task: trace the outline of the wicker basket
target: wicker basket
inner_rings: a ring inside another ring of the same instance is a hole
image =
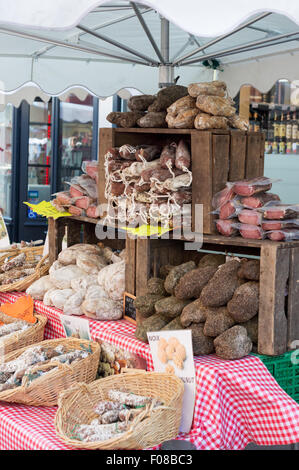
[[[11,352],[32,344],[41,342],[44,337],[44,332],[45,326],[47,322],[47,317],[35,314],[37,320],[35,324],[33,324],[27,329],[23,331],[16,332],[7,337],[0,338],[0,348],[1,358],[5,355]],[[4,314],[5,313],[0,312],[0,321],[6,324],[15,322],[17,319]],[[0,360],[0,363],[4,361]]]
[[[109,450],[120,449],[143,449],[157,445],[167,440],[175,438],[179,431],[181,417],[184,386],[182,380],[173,375],[162,373],[149,372],[142,374],[138,373],[122,374],[98,380],[89,385],[83,384],[78,384],[62,393],[59,397],[58,404],[59,408],[56,414],[55,421],[56,432],[66,444],[77,448],[90,449],[105,449]],[[100,400],[107,399],[107,392],[112,388],[159,399],[163,401],[165,406],[160,407],[148,414],[142,413],[133,421],[128,431],[114,438],[105,441],[91,442],[85,442],[72,438],[75,434],[76,425],[89,423],[98,416],[93,409]]]
[[[58,369],[52,370],[28,384],[27,377],[24,377],[21,386],[14,389],[11,389],[0,392],[0,401],[13,402],[36,406],[52,406],[57,404],[58,396],[60,392],[69,388],[77,382],[82,382],[89,383],[96,379],[100,354],[100,344],[86,340],[74,338],[60,338],[62,339],[48,340],[36,344],[33,346],[56,347],[62,344],[67,350],[76,349],[91,349],[92,353],[85,358],[79,361],[69,365],[58,363]],[[10,353],[5,356],[3,362],[8,362],[16,358],[27,349],[33,345],[31,345]],[[38,370],[45,369],[49,367],[46,363],[43,367],[39,366]]]
[[[0,285],[0,292],[12,292],[16,291],[20,292],[24,291],[35,281],[48,273],[49,267],[48,258],[48,254],[40,260],[36,266],[34,273],[21,280],[17,281],[13,283],[4,285]],[[43,253],[44,246],[39,246],[37,247],[29,247],[23,248],[12,254],[10,256],[12,259],[22,253],[25,253],[27,262],[34,261],[36,255],[42,255]]]

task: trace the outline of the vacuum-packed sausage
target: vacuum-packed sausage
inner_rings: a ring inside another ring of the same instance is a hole
[[[270,179],[266,177],[257,177],[258,178],[244,180],[234,183],[233,187],[233,191],[237,194],[241,196],[251,196],[257,193],[258,193],[270,190],[272,186],[272,183]]]
[[[176,152],[175,167],[180,170],[189,169],[191,164],[191,157],[190,152],[186,143],[182,140],[180,140],[177,147]]]

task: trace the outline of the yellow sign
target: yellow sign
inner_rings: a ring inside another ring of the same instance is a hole
[[[126,230],[134,235],[141,237],[149,237],[153,235],[156,235],[161,236],[165,233],[169,231],[174,230],[170,227],[165,227],[157,226],[145,225],[145,224],[136,228],[124,227],[120,227],[125,230]]]
[[[48,218],[51,217],[55,219],[59,218],[60,217],[71,216],[72,214],[68,212],[61,212],[56,209],[49,201],[43,201],[37,204],[33,204],[26,202],[23,203],[30,207],[33,211],[39,215],[44,216]]]

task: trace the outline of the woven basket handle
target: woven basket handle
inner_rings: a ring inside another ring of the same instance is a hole
[[[77,383],[71,387],[63,391],[59,394],[58,401],[58,406],[61,407],[62,407],[64,403],[71,395],[77,391],[82,390],[80,391],[85,392],[89,394],[89,391],[86,383],[80,382]]]
[[[143,374],[147,372],[147,371],[143,369],[131,368],[122,368],[121,371],[121,373],[130,374]]]
[[[49,257],[49,254],[46,254],[38,263],[36,266],[35,270],[36,268],[36,270],[40,268],[48,257]]]

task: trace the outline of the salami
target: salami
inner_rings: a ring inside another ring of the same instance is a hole
[[[84,209],[74,206],[70,206],[68,209],[68,210],[72,215],[77,216],[84,216],[85,214],[85,213]]]
[[[124,193],[125,185],[123,183],[117,182],[111,182],[111,194],[114,196],[120,196]]]
[[[263,221],[262,226],[263,230],[268,231],[279,230],[287,228],[298,228],[299,226],[299,219],[288,219],[286,220],[275,220]]]
[[[161,168],[165,169],[172,168],[175,166],[176,153],[177,145],[176,143],[172,143],[169,145],[167,145],[163,147],[160,157],[160,162]]]
[[[254,209],[259,208],[263,206],[267,203],[271,201],[280,201],[280,199],[278,195],[272,193],[262,192],[264,193],[259,193],[253,196],[246,197],[242,197],[241,199],[241,203],[242,203],[244,207]]]
[[[231,200],[235,197],[235,195],[233,191],[231,186],[227,186],[221,191],[217,193],[213,196],[212,202],[212,206],[214,209],[218,209],[221,207],[227,202]]]
[[[274,205],[267,205],[260,209],[263,213],[263,215],[265,219],[276,220],[282,220],[286,219],[297,218],[299,214],[299,205],[294,205],[276,204]]]
[[[272,240],[275,241],[286,241],[299,240],[299,229],[286,229],[282,230],[276,230],[269,232],[267,232],[267,237]]]
[[[127,144],[122,146],[119,149],[119,154],[121,157],[122,158],[127,160],[131,160],[135,161],[136,160],[135,156],[137,149],[137,148]]]
[[[191,157],[190,152],[186,143],[182,140],[180,140],[177,147],[176,151],[175,166],[177,169],[182,170],[189,169],[191,164]]]
[[[263,239],[265,235],[265,234],[261,227],[255,225],[243,224],[234,224],[234,227],[239,229],[240,233],[243,238],[252,239]]]
[[[142,146],[138,149],[137,150],[135,154],[135,159],[142,162],[145,161],[149,162],[153,160],[159,156],[161,150],[159,146],[153,145],[144,145],[146,146]]]
[[[267,191],[271,189],[272,185],[272,183],[270,179],[266,177],[257,177],[257,178],[240,181],[233,184],[233,190],[237,195],[244,196],[251,196],[258,193]]]
[[[261,225],[262,219],[262,214],[257,211],[248,209],[242,209],[238,215],[238,218],[241,223],[252,225]]]
[[[83,209],[87,210],[90,205],[94,203],[94,199],[91,199],[91,198],[87,196],[83,196],[83,197],[77,199],[75,203],[76,206],[82,209]]]
[[[144,406],[147,404],[151,403],[153,399],[152,398],[143,396],[137,395],[133,393],[127,393],[112,389],[108,391],[108,397],[110,400],[118,402],[118,403],[133,407]]]
[[[172,201],[179,205],[187,204],[192,202],[192,194],[191,190],[185,189],[181,189],[172,193],[171,199]]]
[[[72,184],[70,187],[70,194],[71,198],[81,197],[85,195],[86,195],[86,191],[83,188],[76,184]]]
[[[238,232],[238,230],[232,225],[236,223],[238,219],[234,218],[232,219],[222,220],[220,219],[216,221],[216,227],[219,233],[225,236],[229,237],[237,234]]]
[[[230,219],[228,218],[236,217],[241,210],[242,210],[242,206],[239,201],[239,200],[235,198],[236,199],[230,200],[224,204],[219,208],[219,218],[223,220]]]

